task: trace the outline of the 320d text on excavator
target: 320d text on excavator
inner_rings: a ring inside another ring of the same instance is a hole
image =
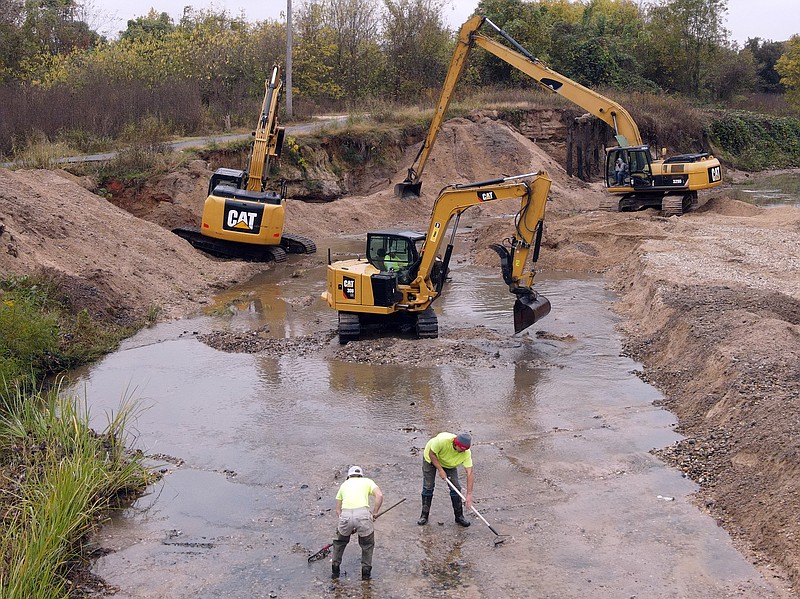
[[[283,232],[286,204],[286,184],[282,181],[268,189],[271,159],[280,157],[285,130],[277,124],[278,105],[282,86],[280,65],[275,64],[265,86],[266,90],[257,127],[253,133],[254,139],[245,170],[218,168],[211,176],[200,228],[176,228],[173,232],[186,239],[195,247],[216,256],[254,261],[286,261],[288,253],[314,253],[317,247],[311,239]]]
[[[462,25],[451,61],[427,135],[404,181],[395,186],[396,195],[403,197],[416,197],[420,195],[423,171],[472,48],[478,46],[534,79],[544,89],[562,96],[584,109],[610,126],[619,145],[606,148],[604,178],[606,189],[613,196],[603,203],[604,208],[617,211],[656,208],[669,215],[680,215],[697,202],[697,191],[717,186],[723,181],[720,161],[706,152],[684,154],[653,160],[649,146],[644,143],[637,124],[626,110],[616,102],[554,71],[533,56],[507,33],[484,16],[475,16]],[[479,32],[484,24],[495,30],[513,49]]]
[[[437,338],[439,332],[437,316],[431,304],[441,295],[446,282],[460,216],[469,207],[492,201],[517,198],[522,204],[514,219],[515,229],[511,237],[491,246],[500,256],[503,279],[516,299],[513,310],[515,334],[522,331],[547,315],[551,308],[549,300],[533,289],[535,269],[542,238],[545,207],[551,183],[549,176],[544,171],[480,182],[445,186],[435,200],[427,233],[388,230],[369,232],[367,236],[366,257],[333,262],[329,259],[327,269],[327,289],[321,296],[338,314],[338,337],[341,344],[358,339],[364,330],[394,327],[407,332],[414,332],[417,338]],[[439,254],[452,220],[452,226],[443,257]]]

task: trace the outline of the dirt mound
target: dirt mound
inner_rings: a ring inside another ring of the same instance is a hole
[[[552,181],[549,207],[554,210],[573,211],[598,208],[603,193],[600,188],[569,177],[561,166],[540,148],[506,123],[483,116],[475,116],[474,120],[463,118],[452,119],[443,125],[422,177],[422,193],[419,199],[402,199],[394,196],[394,186],[405,178],[407,165],[413,164],[419,145],[409,148],[403,161],[403,168],[377,192],[366,196],[348,196],[327,204],[310,204],[289,200],[287,204],[286,230],[309,236],[323,236],[364,232],[371,229],[396,228],[426,229],[433,203],[440,190],[448,184],[467,183],[546,170]],[[519,209],[519,203],[507,201],[490,203],[474,207],[467,211],[462,222],[467,224],[482,217],[512,215]]]
[[[140,317],[153,305],[160,307],[167,318],[183,315],[194,306],[204,303],[215,290],[248,278],[258,270],[254,265],[214,260],[195,250],[186,242],[160,226],[133,216],[70,180],[50,171],[12,171],[0,169],[0,226],[0,271],[8,275],[20,275],[44,272],[62,279],[75,290],[74,304],[90,303],[95,313],[111,315],[118,321],[120,310],[133,318]]]
[[[761,211],[757,206],[723,196],[716,196],[710,198],[696,209],[696,213],[712,212],[716,214],[728,216],[753,216],[758,215]]]

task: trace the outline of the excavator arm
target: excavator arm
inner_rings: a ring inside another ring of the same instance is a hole
[[[269,174],[269,167],[270,157],[279,157],[285,129],[277,126],[278,103],[282,86],[280,65],[275,64],[270,77],[265,84],[265,94],[262,104],[261,114],[254,135],[254,141],[246,169],[247,179],[246,190],[262,192]]]
[[[475,16],[462,25],[451,61],[434,115],[425,140],[408,172],[405,180],[395,186],[395,194],[402,197],[419,197],[421,188],[421,177],[450,103],[457,83],[463,71],[470,52],[475,45],[479,46],[531,77],[545,89],[563,96],[605,122],[614,130],[619,145],[623,147],[642,145],[642,140],[637,125],[628,112],[619,104],[550,69],[528,52],[510,36],[486,17]],[[517,50],[512,49],[479,32],[484,23],[488,25]]]
[[[416,279],[411,283],[411,287],[423,290],[422,296],[429,294],[436,296],[441,292],[441,284],[436,290],[430,276],[451,221],[455,220],[443,261],[443,272],[447,272],[460,215],[471,206],[496,200],[520,198],[521,206],[515,218],[515,230],[513,235],[505,241],[504,245],[496,244],[491,247],[500,255],[503,277],[511,292],[518,296],[514,308],[515,332],[519,332],[547,315],[550,310],[550,302],[533,290],[533,282],[543,228],[545,208],[551,182],[546,172],[528,174],[474,183],[449,186],[442,190],[433,207],[430,224],[422,250],[420,267]]]

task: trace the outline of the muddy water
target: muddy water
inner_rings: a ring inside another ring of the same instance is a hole
[[[112,552],[99,560],[94,571],[119,589],[119,598],[304,597],[414,598],[419,597],[583,598],[778,597],[734,547],[724,531],[690,502],[695,486],[649,454],[650,449],[677,441],[672,415],[652,405],[661,395],[636,377],[637,364],[620,356],[621,346],[608,305],[613,300],[597,278],[539,277],[538,286],[552,301],[553,313],[519,337],[512,336],[511,300],[497,272],[455,266],[452,283],[438,307],[443,339],[414,342],[415,352],[449,342],[456,352],[470,344],[490,353],[490,360],[465,360],[444,366],[364,365],[336,359],[335,316],[317,299],[325,284],[322,270],[292,263],[218,297],[214,315],[162,325],[142,332],[82,376],[75,388],[86,393],[99,424],[124,395],[136,398],[142,407],[135,422],[136,445],[155,457],[167,474],[143,499],[105,525],[97,542]],[[357,543],[347,547],[341,581],[329,581],[329,560],[307,563],[307,556],[330,542],[335,525],[334,496],[349,464],[360,464],[382,489],[388,506],[404,497],[408,500],[377,521],[374,580],[361,583]],[[446,489],[438,485],[428,526],[418,527],[421,451],[429,436],[442,431],[472,430],[476,507],[507,542],[495,546],[496,535],[474,515],[469,529],[456,527]],[[226,354],[200,343],[196,334],[217,329],[250,329],[267,324],[273,336],[327,335],[331,340],[322,350],[271,355]],[[485,326],[483,338],[461,333]]]
[[[731,186],[730,196],[738,200],[764,207],[793,206],[800,206],[800,173],[786,173],[765,177],[760,177],[751,182],[745,184]]]

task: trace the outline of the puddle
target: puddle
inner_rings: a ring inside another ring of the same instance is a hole
[[[344,597],[407,598],[430,597],[774,597],[774,593],[732,545],[724,531],[689,502],[695,485],[651,456],[648,450],[676,442],[673,416],[651,404],[662,396],[635,376],[639,365],[624,357],[609,306],[613,298],[595,277],[537,276],[537,289],[552,301],[552,313],[521,336],[513,337],[512,298],[496,270],[454,266],[452,283],[436,306],[443,332],[480,326],[495,334],[479,343],[502,354],[498,362],[438,366],[370,365],[342,362],[331,357],[339,342],[310,355],[259,355],[224,353],[200,343],[197,333],[269,326],[270,336],[310,335],[335,329],[336,315],[318,298],[324,287],[324,266],[287,279],[291,264],[219,296],[209,316],[159,325],[128,340],[117,352],[81,374],[74,388],[88,397],[94,419],[100,419],[126,395],[138,399],[142,407],[135,421],[136,446],[159,457],[168,474],[131,508],[113,518],[102,530],[97,542],[113,551],[98,561],[94,571],[120,590],[115,597]],[[377,522],[373,581],[361,584],[358,543],[348,545],[339,583],[329,581],[329,560],[308,563],[306,557],[330,542],[335,526],[334,496],[350,464],[359,464],[383,489],[387,505],[409,498]],[[455,526],[447,490],[438,485],[428,526],[417,527],[421,481],[421,450],[428,438],[441,430],[473,432],[476,507],[500,534],[511,535],[509,542],[494,547],[494,534],[472,513],[470,529]],[[414,346],[422,353],[436,340],[423,340]]]
[[[765,177],[760,177],[749,184],[731,186],[730,197],[735,199],[756,205],[766,207],[789,206],[800,207],[800,174],[794,173],[789,173]]]

